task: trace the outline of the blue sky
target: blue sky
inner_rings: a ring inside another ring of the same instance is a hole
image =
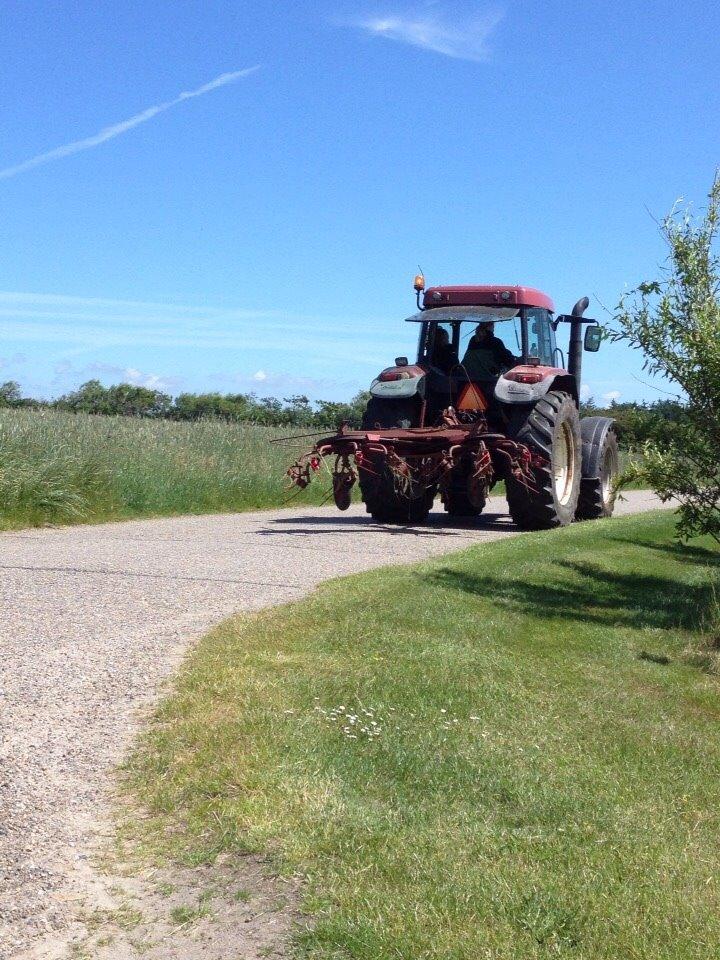
[[[665,252],[654,222],[680,195],[701,205],[720,157],[720,75],[718,49],[720,8],[709,2],[569,2],[518,0],[503,3],[299,2],[288,4],[134,0],[112,5],[80,0],[6,0],[0,25],[3,135],[0,139],[0,380],[17,379],[28,393],[52,397],[92,377],[157,385],[171,391],[211,389],[334,399],[350,396],[398,353],[413,353],[415,328],[400,322],[413,311],[412,276],[420,263],[431,283],[524,283],[544,288],[565,311],[584,293],[591,297],[590,315],[604,317],[626,286],[655,275]],[[654,399],[638,355],[607,345],[585,364],[586,391],[597,398]]]

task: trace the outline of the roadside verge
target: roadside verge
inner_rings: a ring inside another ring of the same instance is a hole
[[[674,543],[672,515],[657,513],[519,537],[408,567],[388,568],[326,584],[302,602],[228,621],[202,640],[125,770],[125,788],[136,812],[121,829],[125,850],[166,872],[269,853],[282,875],[303,877],[302,896],[308,919],[297,927],[296,946],[311,958],[503,958],[579,955],[586,957],[686,958],[710,954],[720,940],[717,878],[720,868],[720,721],[716,666],[718,553],[703,541],[684,547]]]

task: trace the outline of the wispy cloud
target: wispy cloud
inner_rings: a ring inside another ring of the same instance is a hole
[[[365,385],[398,353],[411,352],[417,331],[408,324],[388,325],[386,314],[341,311],[304,314],[290,309],[249,309],[243,306],[142,301],[0,290],[0,343],[5,359],[21,351],[28,360],[22,380],[24,390],[34,396],[52,396],[96,376],[104,382],[134,382],[173,393],[181,389],[216,389],[280,396],[302,393],[312,397],[336,399],[350,396]],[[21,379],[18,371],[10,367],[0,373],[0,380]]]
[[[500,10],[491,10],[480,16],[452,18],[440,10],[431,13],[424,9],[414,14],[396,14],[355,19],[354,25],[374,35],[425,49],[453,58],[474,61],[485,61],[489,58],[488,38],[503,16]]]
[[[0,356],[0,371],[6,368],[23,364],[27,362],[27,356],[22,353],[15,353],[14,355],[8,356]]]
[[[272,309],[268,310],[107,299],[0,290],[0,344],[17,344],[21,350],[28,344],[58,344],[75,356],[97,350],[128,347],[138,351],[145,347],[188,348],[195,350],[241,350],[244,356],[256,355],[257,369],[263,370],[267,351],[293,359],[301,355],[333,362],[353,356],[357,362],[381,363],[395,347],[398,335],[388,328],[384,318],[369,316],[350,318],[331,315],[309,316]],[[373,329],[373,336],[368,340],[368,329]]]
[[[167,111],[185,101],[202,96],[216,89],[223,87],[251,74],[259,69],[259,65],[237,71],[224,73],[211,81],[191,91],[182,92],[172,100],[152,106],[134,116],[108,127],[89,137],[69,143],[33,157],[20,163],[0,170],[0,179],[7,179],[55,160],[70,156],[95,147],[117,137]]]
[[[55,364],[54,369],[55,376],[52,382],[55,386],[70,382],[77,383],[89,376],[93,378],[99,377],[107,381],[129,383],[133,385],[170,392],[177,390],[185,382],[183,377],[169,376],[153,373],[145,373],[133,367],[129,367],[103,362],[94,362],[79,366],[68,360],[64,360]]]
[[[236,388],[261,396],[286,396],[298,393],[322,398],[332,394],[348,397],[358,390],[358,383],[354,380],[343,378],[301,376],[296,373],[260,370],[251,375],[240,373],[231,374],[217,373],[212,375],[212,382],[220,384],[231,384]]]

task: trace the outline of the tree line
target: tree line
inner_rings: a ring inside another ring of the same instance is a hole
[[[332,428],[344,420],[358,425],[370,394],[361,392],[347,402],[311,401],[304,395],[296,395],[283,399],[259,398],[252,394],[182,393],[175,397],[156,389],[125,383],[105,387],[99,380],[90,380],[78,388],[51,401],[23,397],[18,383],[11,381],[0,383],[0,407],[41,409],[48,408],[95,415],[137,417],[186,421],[217,419],[232,422],[249,422],[262,425],[275,426]]]
[[[282,399],[257,397],[251,394],[183,393],[175,397],[155,389],[124,383],[105,387],[97,380],[90,380],[77,389],[49,402],[22,397],[19,385],[12,380],[0,385],[0,407],[52,408],[77,413],[112,416],[144,417],[188,421],[207,419],[217,419],[233,422],[248,422],[271,426],[332,428],[344,420],[358,426],[368,398],[368,392],[361,392],[347,402],[311,401],[303,394]],[[668,443],[687,425],[688,410],[680,401],[662,399],[652,403],[614,402],[603,408],[590,399],[581,404],[581,416],[611,416],[617,421],[621,442],[628,447],[638,446],[650,440]]]

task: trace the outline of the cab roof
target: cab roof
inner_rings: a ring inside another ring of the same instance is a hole
[[[544,308],[554,313],[554,302],[545,294],[535,288],[520,286],[480,285],[470,286],[436,286],[428,288],[424,293],[423,302],[425,309],[436,307],[459,306],[511,306]]]

